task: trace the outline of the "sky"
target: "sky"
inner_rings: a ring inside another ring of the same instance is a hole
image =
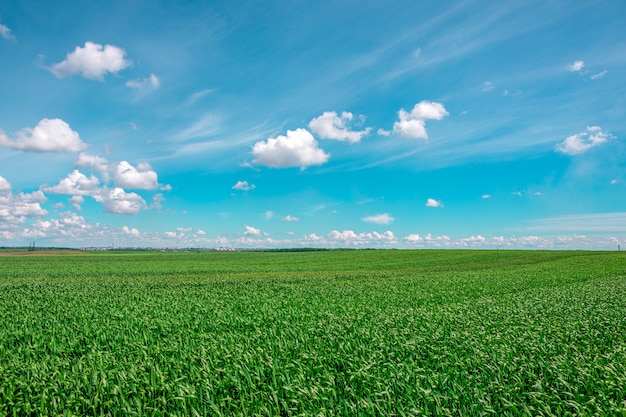
[[[626,2],[619,0],[586,2],[517,0],[377,1],[328,0],[92,1],[78,6],[71,1],[10,0],[0,3],[0,246],[124,247],[263,248],[304,247],[353,248],[617,249],[626,247]]]

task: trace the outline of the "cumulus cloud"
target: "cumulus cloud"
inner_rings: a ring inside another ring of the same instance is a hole
[[[592,148],[602,144],[612,137],[613,139],[613,135],[603,132],[599,126],[588,126],[586,132],[582,132],[568,137],[562,142],[556,145],[556,151],[562,153],[570,155],[580,154],[586,152]]]
[[[37,152],[78,152],[84,150],[87,146],[80,138],[77,132],[73,131],[67,123],[60,119],[56,118],[54,119],[43,119],[33,128],[26,128],[19,132],[17,139],[9,139],[0,129],[0,146],[19,150]]]
[[[382,225],[387,225],[393,222],[395,219],[387,213],[382,213],[384,214],[378,214],[362,218],[363,221],[377,224]]]
[[[155,74],[151,74],[148,78],[135,80],[131,80],[127,81],[126,86],[130,88],[142,90],[149,89],[158,89],[160,86],[160,80]]]
[[[233,187],[232,185],[232,189],[244,191],[248,191],[256,188],[257,187],[253,184],[250,184],[246,181],[237,181],[237,182]]]
[[[103,80],[106,73],[111,73],[115,74],[131,65],[131,62],[125,59],[125,51],[117,46],[107,45],[103,45],[91,42],[86,42],[84,47],[77,46],[73,52],[67,54],[66,59],[52,66],[50,70],[56,76],[60,78],[81,74],[86,78],[90,79]]]
[[[283,217],[282,221],[291,222],[296,222],[300,220],[298,217],[292,216],[290,215],[286,215],[288,216]]]
[[[10,193],[12,188],[10,183],[4,178],[1,175],[0,177],[0,196],[7,195]]]
[[[286,136],[279,136],[275,138],[270,138],[266,141],[259,141],[253,146],[252,153],[256,158],[253,163],[275,168],[296,167],[303,169],[312,165],[320,165],[326,163],[331,156],[318,147],[318,144],[309,131],[301,128],[293,131],[288,130]]]
[[[50,187],[45,187],[43,191],[55,194],[64,194],[82,196],[87,195],[91,195],[96,192],[99,186],[99,180],[93,175],[89,178],[76,169],[71,173],[68,176],[60,181],[57,185]]]
[[[114,180],[116,186],[125,188],[150,190],[157,189],[159,186],[157,173],[154,171],[148,163],[140,163],[136,168],[126,161],[121,161],[115,166],[113,174]]]
[[[244,224],[245,230],[244,235],[247,236],[260,236],[261,232],[260,230],[251,226],[245,225]]]
[[[108,171],[109,166],[109,162],[104,158],[95,155],[91,155],[86,153],[80,153],[76,162],[75,163],[76,168],[88,168],[92,170],[97,172],[104,173]]]
[[[492,196],[489,194],[484,194],[480,197],[483,199],[490,199]]]
[[[134,237],[138,237],[141,235],[138,229],[136,228],[130,228],[126,225],[122,227],[122,230],[126,235]]]
[[[443,207],[443,206],[442,202],[439,201],[432,198],[428,198],[426,203],[426,207],[431,207],[436,208]]]
[[[69,200],[70,204],[77,210],[79,211],[83,208],[81,207],[84,202],[84,197],[80,195],[73,195]]]
[[[13,194],[11,185],[7,180],[0,176],[0,224],[4,223],[8,226],[19,224],[24,222],[28,218],[38,218],[46,216],[49,212],[41,207],[41,203],[47,201],[47,199],[41,190],[30,193],[25,193]]]
[[[342,141],[347,141],[351,143],[358,143],[362,138],[370,133],[371,127],[361,131],[353,131],[349,128],[354,117],[352,113],[343,111],[340,117],[336,112],[325,112],[320,116],[313,119],[309,124],[309,128],[322,139],[332,139]]]
[[[399,121],[395,122],[393,129],[394,133],[404,137],[420,139],[427,139],[428,135],[425,126],[426,120],[440,120],[449,114],[441,103],[426,101],[422,101],[414,106],[410,113],[402,109],[398,112],[399,117]]]
[[[71,212],[65,212],[60,214],[57,219],[45,220],[38,220],[31,226],[26,228],[21,232],[22,236],[31,238],[42,237],[52,238],[57,242],[62,239],[66,242],[75,243],[77,239],[83,239],[93,231],[93,227],[87,223],[83,217]]]
[[[15,40],[15,37],[12,32],[10,28],[3,24],[0,24],[0,36],[5,39],[8,40]]]
[[[410,234],[403,239],[403,240],[408,243],[413,244],[421,242],[424,240],[419,234]]]
[[[569,71],[576,72],[578,72],[582,70],[584,66],[584,61],[580,60],[576,60],[574,63],[568,66]]]
[[[133,215],[137,214],[146,204],[142,197],[135,193],[126,193],[123,188],[116,187],[112,189],[103,188],[96,194],[92,196],[96,201],[102,203],[105,212],[114,214]]]
[[[398,242],[393,232],[389,231],[382,233],[375,232],[367,233],[358,233],[358,234],[351,230],[345,230],[341,232],[334,230],[328,234],[327,239],[324,240],[325,243],[347,245],[351,245],[359,246],[370,245],[374,246],[394,244]]]

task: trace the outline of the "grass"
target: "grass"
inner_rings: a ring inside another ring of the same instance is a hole
[[[372,415],[626,415],[626,257],[623,253],[490,251],[371,251],[287,252],[283,253],[102,253],[72,255],[0,257],[0,415],[282,415]]]

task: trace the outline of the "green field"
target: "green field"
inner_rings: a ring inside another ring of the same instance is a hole
[[[0,415],[212,415],[313,416],[496,415],[626,415],[626,253],[503,251],[362,251],[203,253],[98,253],[0,257]]]

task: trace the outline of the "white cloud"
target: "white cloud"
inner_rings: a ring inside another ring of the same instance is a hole
[[[380,127],[377,131],[377,134],[380,136],[390,136],[392,132],[381,128]]]
[[[155,194],[152,199],[152,203],[151,208],[154,208],[160,211],[162,208],[162,202],[166,200],[162,193],[157,193],[159,194]]]
[[[426,207],[431,207],[436,208],[443,207],[443,206],[442,202],[439,201],[432,198],[428,198],[426,203]]]
[[[362,218],[363,221],[377,224],[382,225],[387,225],[393,222],[395,219],[387,213],[382,213],[384,214],[378,214]]]
[[[420,103],[416,104],[410,114],[412,119],[429,120],[440,120],[449,114],[441,103],[426,101],[421,101]]]
[[[151,74],[148,78],[136,80],[131,80],[127,81],[126,85],[127,87],[141,90],[150,89],[158,89],[160,86],[160,80],[155,74]]]
[[[267,220],[271,220],[275,215],[276,214],[272,211],[266,211],[265,216],[265,217]]]
[[[489,194],[484,194],[480,197],[483,199],[490,199],[492,196]]]
[[[291,222],[296,222],[300,220],[299,218],[294,216],[288,215],[282,219],[282,221]]]
[[[8,138],[0,129],[0,146],[19,150],[37,152],[78,152],[86,149],[87,145],[83,143],[78,134],[63,120],[57,118],[53,119],[42,119],[35,128],[27,128],[18,133],[18,138],[13,140]]]
[[[593,80],[600,79],[604,77],[608,72],[609,71],[605,70],[598,73],[592,75],[589,77]]]
[[[142,197],[135,193],[127,193],[122,188],[116,187],[117,188],[110,189],[106,188],[102,189],[92,197],[98,202],[102,203],[104,210],[108,213],[128,215],[133,215],[138,213],[145,206],[145,202]]]
[[[232,185],[232,189],[244,191],[248,191],[256,188],[257,187],[253,184],[250,184],[246,181],[238,181],[233,187]]]
[[[11,184],[5,179],[0,176],[0,225],[4,224],[5,227],[10,227],[24,222],[28,218],[38,218],[46,216],[49,212],[41,207],[41,203],[48,201],[41,189],[31,193],[25,193],[13,194],[11,190]]]
[[[85,78],[92,79],[103,80],[106,73],[117,73],[131,65],[130,61],[125,59],[125,51],[118,47],[110,45],[102,45],[91,42],[86,42],[84,47],[77,46],[73,52],[67,54],[66,59],[52,66],[50,70],[56,76],[60,78],[81,73]]]
[[[367,233],[360,233],[358,234],[351,230],[345,230],[341,232],[334,230],[328,234],[328,239],[322,239],[320,243],[340,244],[346,246],[359,246],[372,245],[370,246],[392,245],[398,242],[393,232],[389,231],[382,233],[375,232]]]
[[[126,161],[120,161],[115,167],[113,172],[115,185],[119,187],[134,189],[139,189],[150,190],[157,189],[159,186],[157,173],[152,170],[151,166],[147,163],[140,163],[136,168]]]
[[[410,115],[402,109],[399,113],[400,120],[394,123],[394,127],[393,129],[394,133],[398,134],[405,137],[414,138],[418,138],[427,139],[428,137],[425,127],[425,120],[418,120],[410,119]]]
[[[522,91],[517,89],[506,89],[503,94],[504,97],[514,97],[518,96],[522,94]]]
[[[65,212],[60,214],[57,219],[45,220],[37,220],[32,226],[24,228],[20,233],[23,237],[36,238],[46,237],[46,238],[54,239],[50,241],[58,242],[62,241],[74,245],[77,239],[89,239],[90,235],[93,230],[93,226],[89,225],[83,217],[71,212]]]
[[[426,131],[425,124],[426,120],[440,120],[449,114],[441,103],[426,101],[422,101],[416,104],[410,113],[402,109],[399,112],[399,121],[395,122],[393,129],[394,133],[404,137],[412,138],[427,139],[428,135]]]
[[[57,185],[50,187],[45,187],[43,191],[55,194],[64,194],[81,196],[88,195],[93,195],[98,190],[99,184],[99,179],[92,175],[89,179],[77,169],[72,172],[68,176],[60,181]]]
[[[70,204],[77,210],[79,211],[83,208],[81,206],[84,202],[84,197],[80,195],[73,195],[69,200]]]
[[[261,233],[260,230],[253,227],[252,226],[244,225],[245,229],[244,235],[247,236],[260,236]]]
[[[0,196],[7,195],[10,193],[12,188],[10,183],[4,178],[0,175]]]
[[[576,60],[574,63],[568,66],[569,71],[576,72],[578,72],[582,70],[584,66],[584,61],[580,60]]]
[[[568,137],[562,142],[556,145],[555,151],[570,155],[581,154],[605,142],[614,136],[610,134],[603,132],[599,126],[588,126],[586,132],[582,132]]]
[[[294,131],[288,130],[286,136],[279,136],[275,138],[270,138],[266,141],[259,141],[253,146],[252,153],[256,158],[252,163],[276,168],[293,167],[299,167],[302,169],[312,165],[320,165],[326,163],[331,156],[318,147],[318,144],[309,131],[300,128]]]
[[[349,112],[342,112],[341,117],[335,112],[325,112],[320,116],[313,119],[309,124],[309,128],[322,139],[332,139],[342,141],[347,141],[351,143],[358,143],[362,138],[370,133],[371,127],[361,131],[353,131],[349,129],[353,118],[353,114]]]
[[[122,227],[122,231],[127,235],[134,237],[139,237],[140,235],[140,233],[138,229],[136,228],[130,228],[126,225]]]
[[[95,155],[91,155],[83,152],[79,154],[77,161],[75,162],[75,166],[79,168],[88,168],[92,170],[97,172],[104,173],[108,171],[109,164],[107,159]]]
[[[403,240],[408,243],[413,244],[424,241],[423,240],[422,237],[418,234],[411,234],[407,236],[406,236]]]
[[[0,36],[5,39],[8,40],[15,40],[15,36],[13,35],[11,30],[6,25],[2,24],[0,24]]]

